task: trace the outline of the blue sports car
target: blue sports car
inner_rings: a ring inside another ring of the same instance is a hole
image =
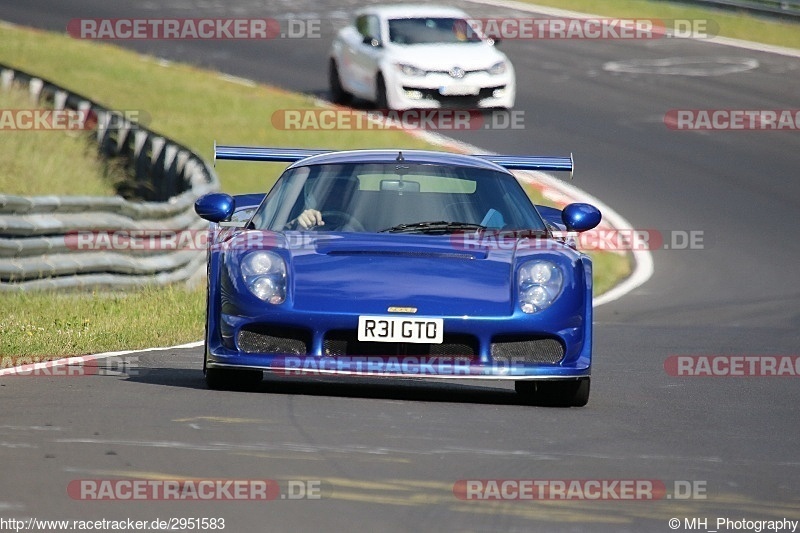
[[[333,151],[228,146],[216,146],[215,159],[290,162],[268,194],[233,195],[210,193],[196,200],[196,212],[211,223],[208,257],[208,288],[204,372],[210,389],[240,389],[260,383],[264,371],[279,375],[343,375],[514,381],[516,392],[537,404],[583,406],[589,398],[592,345],[592,264],[590,258],[576,250],[569,233],[586,231],[600,223],[601,213],[591,205],[576,202],[561,209],[533,205],[510,169],[572,171],[571,157],[464,155],[419,150],[369,150]]]

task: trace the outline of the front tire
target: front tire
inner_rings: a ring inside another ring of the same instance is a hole
[[[338,67],[335,60],[331,59],[329,63],[329,84],[332,101],[337,104],[346,105],[351,101],[352,95],[343,88],[339,74]]]
[[[538,405],[558,407],[582,407],[587,405],[590,393],[590,377],[583,378],[534,381],[515,381],[515,391],[527,401]]]
[[[375,85],[376,85],[375,105],[378,110],[384,111],[389,109],[388,102],[386,87],[385,82],[383,75],[380,72],[377,76]]]

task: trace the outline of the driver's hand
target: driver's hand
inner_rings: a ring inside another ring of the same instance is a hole
[[[306,209],[296,218],[297,225],[303,229],[309,229],[318,226],[323,226],[325,223],[322,218],[322,214],[320,211],[313,209]]]

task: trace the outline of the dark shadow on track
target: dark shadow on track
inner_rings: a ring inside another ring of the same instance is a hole
[[[497,382],[489,381],[481,385],[458,383],[447,381],[431,381],[422,379],[372,378],[342,376],[337,378],[296,376],[288,377],[277,377],[265,372],[263,381],[251,388],[239,391],[208,391],[218,395],[241,394],[272,394],[408,401],[531,406],[536,405],[546,405],[522,398],[514,391],[512,381],[499,387]],[[193,369],[155,368],[141,368],[127,377],[127,381],[145,384],[194,389],[208,389],[202,371]]]

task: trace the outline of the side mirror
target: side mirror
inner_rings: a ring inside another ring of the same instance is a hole
[[[235,202],[232,196],[222,193],[208,193],[197,199],[195,203],[195,211],[201,218],[217,223],[229,220],[234,212],[235,206]]]
[[[601,212],[595,207],[589,204],[583,203],[573,203],[566,206],[562,212],[562,220],[568,231],[582,232],[587,231],[597,226],[600,222],[602,218]]]

